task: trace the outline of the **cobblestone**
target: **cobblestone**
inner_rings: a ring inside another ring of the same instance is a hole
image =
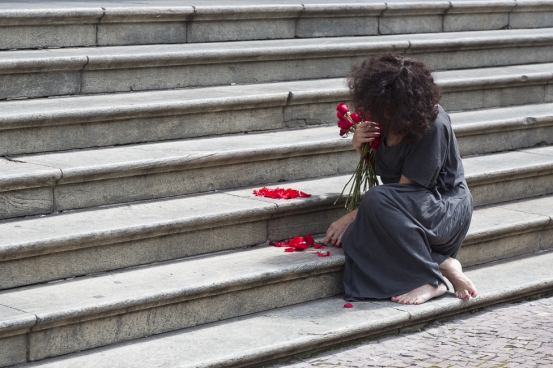
[[[446,368],[461,367],[497,368],[526,367],[553,368],[553,297],[527,301],[502,305],[485,309],[472,314],[466,314],[450,320],[434,322],[424,330],[419,332],[386,337],[376,340],[327,352],[313,357],[275,366],[274,368],[351,367],[442,367]]]

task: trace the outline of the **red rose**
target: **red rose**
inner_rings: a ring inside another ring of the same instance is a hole
[[[348,131],[353,125],[353,123],[348,120],[344,118],[340,118],[338,122],[338,127],[339,127],[341,131]]]
[[[337,105],[336,110],[341,113],[343,114],[341,115],[347,114],[345,113],[349,112],[349,108],[347,106],[344,102],[342,102]]]
[[[355,113],[351,113],[350,116],[354,123],[358,123],[362,121],[361,115],[360,117],[357,113],[353,112]]]
[[[372,143],[370,148],[374,150],[378,149],[378,148],[380,144],[380,138],[375,138],[373,142]]]

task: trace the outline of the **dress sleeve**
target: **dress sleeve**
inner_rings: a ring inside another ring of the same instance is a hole
[[[436,185],[438,176],[447,158],[448,146],[448,132],[442,121],[438,117],[431,125],[431,129],[417,141],[410,143],[406,150],[402,175],[428,189],[432,189]]]

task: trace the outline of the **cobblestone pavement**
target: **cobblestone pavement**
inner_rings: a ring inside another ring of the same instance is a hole
[[[473,314],[467,314],[442,322],[434,322],[421,332],[391,336],[353,346],[327,352],[314,357],[279,366],[289,368],[328,367],[408,367],[412,366],[423,367],[553,367],[553,297],[502,305],[485,309]]]

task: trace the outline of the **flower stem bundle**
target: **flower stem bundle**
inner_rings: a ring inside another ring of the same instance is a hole
[[[362,147],[361,157],[353,174],[335,202],[335,205],[342,196],[347,187],[351,184],[348,197],[346,199],[345,208],[351,211],[358,207],[361,201],[363,193],[373,187],[378,185],[378,180],[376,174],[376,150],[380,143],[380,139],[376,138],[370,145],[366,143]],[[358,125],[363,122],[363,118],[355,112],[351,113],[346,104],[342,102],[337,107],[338,126],[342,137],[347,137],[348,133],[353,133]],[[369,116],[364,116],[366,122],[369,120]]]

